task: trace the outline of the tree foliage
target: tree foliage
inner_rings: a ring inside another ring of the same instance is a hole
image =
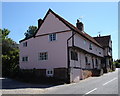
[[[37,27],[35,26],[29,26],[28,30],[25,32],[25,38],[29,38],[33,36],[35,33],[37,29]]]
[[[116,59],[118,60],[114,61],[114,66],[115,64],[116,68],[120,68],[120,59]]]
[[[2,75],[5,76],[11,76],[15,74],[16,72],[17,70],[18,72],[19,65],[18,67],[19,61],[19,53],[18,44],[10,38],[8,38],[8,36],[10,32],[8,29],[2,29],[4,30],[0,29],[2,32]]]

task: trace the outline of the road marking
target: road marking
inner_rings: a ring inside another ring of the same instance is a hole
[[[94,89],[88,92],[83,95],[84,96],[91,93],[92,92],[98,89],[96,88],[94,88]]]
[[[103,84],[103,86],[104,86],[109,83],[117,79],[118,78],[113,78],[113,79]]]
[[[1,77],[0,77],[0,79],[6,79]]]

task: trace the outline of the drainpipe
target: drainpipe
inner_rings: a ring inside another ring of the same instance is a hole
[[[67,69],[67,83],[70,83],[70,63],[69,50],[69,41],[72,37],[72,48],[74,45],[74,38],[73,38],[76,33],[77,32],[72,32],[72,36],[67,39],[67,58],[68,56],[67,64],[68,68]]]

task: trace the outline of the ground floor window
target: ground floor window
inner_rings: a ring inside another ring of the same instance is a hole
[[[86,55],[85,58],[86,65],[88,65],[88,59]]]
[[[71,60],[75,60],[78,61],[78,53],[74,51],[71,51]]]
[[[98,60],[96,58],[96,66],[98,66]]]
[[[94,68],[94,59],[92,58],[93,70]]]
[[[28,56],[24,56],[26,57],[22,57],[22,60],[23,62],[28,61]]]
[[[52,77],[54,73],[53,69],[48,69],[46,70],[46,74],[48,77]]]

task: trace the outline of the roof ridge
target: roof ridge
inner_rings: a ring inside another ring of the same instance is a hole
[[[94,38],[99,38],[102,37],[100,38],[105,37],[110,37],[112,35],[107,35],[103,36],[93,37]]]

